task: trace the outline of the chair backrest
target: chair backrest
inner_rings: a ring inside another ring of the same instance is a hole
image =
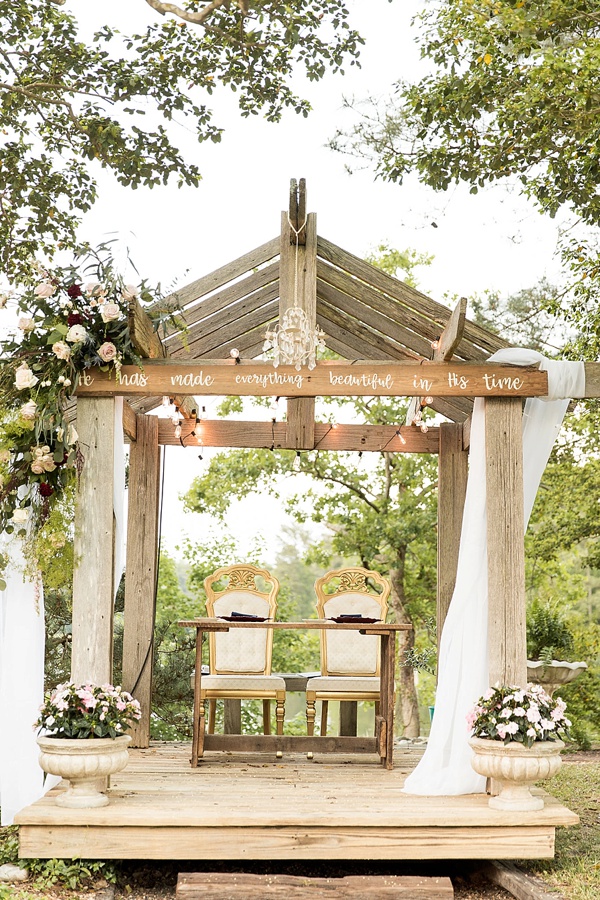
[[[349,567],[329,572],[315,582],[318,618],[327,619],[346,614],[354,614],[385,621],[387,614],[387,601],[391,588],[389,581],[377,572],[358,567]],[[379,675],[379,637],[362,635],[355,631],[346,630],[337,632],[325,630],[321,632],[321,670],[323,675],[341,675],[366,676]]]
[[[227,616],[237,612],[255,615],[273,619],[277,609],[277,596],[279,589],[279,581],[267,571],[248,564],[240,564],[220,568],[204,580],[207,612],[210,617]],[[211,674],[271,674],[273,630],[265,628],[235,628],[226,633],[209,633],[209,668]]]

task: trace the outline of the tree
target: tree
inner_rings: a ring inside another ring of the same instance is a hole
[[[185,498],[186,508],[198,512],[209,512],[222,518],[232,498],[242,498],[255,489],[278,493],[277,476],[309,475],[316,485],[290,500],[289,507],[296,520],[326,523],[332,533],[332,551],[357,561],[363,566],[380,571],[388,576],[392,585],[391,604],[396,622],[416,625],[432,613],[435,593],[436,507],[436,462],[426,455],[385,453],[363,457],[359,454],[307,452],[301,454],[299,470],[295,468],[296,453],[289,451],[252,450],[226,452],[215,456],[205,474],[195,479]],[[330,400],[335,418],[343,408],[350,408],[354,417],[375,425],[404,422],[405,404],[401,401],[384,398],[356,398],[351,400]],[[412,669],[401,666],[399,673],[400,698],[404,735],[411,737],[419,734],[418,704]],[[399,633],[399,655],[414,648],[414,632]]]
[[[488,185],[501,180],[516,181],[542,212],[554,217],[559,210],[576,215],[580,227],[563,235],[561,250],[569,277],[569,300],[552,298],[548,307],[580,332],[570,349],[595,360],[600,349],[600,252],[597,229],[600,224],[600,14],[595,0],[434,0],[419,17],[421,54],[427,65],[427,74],[415,83],[399,82],[391,99],[352,104],[362,115],[350,133],[339,132],[331,142],[334,148],[371,162],[378,177],[401,184],[410,172],[436,191],[444,191],[454,184],[465,183],[473,194]]]
[[[25,277],[32,257],[42,252],[51,258],[59,248],[76,246],[80,215],[91,208],[97,196],[96,167],[110,169],[121,185],[151,187],[173,181],[179,186],[197,184],[201,176],[197,164],[184,158],[175,141],[173,122],[190,122],[198,141],[220,141],[221,131],[205,101],[220,84],[237,93],[240,112],[243,117],[263,113],[269,121],[278,121],[286,107],[307,116],[310,104],[298,97],[290,84],[292,74],[300,67],[311,80],[320,80],[328,69],[340,72],[345,61],[355,64],[362,38],[348,26],[345,0],[293,0],[287,2],[240,0],[186,0],[183,6],[151,0],[137,0],[140,15],[151,6],[158,20],[127,37],[112,24],[102,25],[88,42],[76,14],[63,8],[65,0],[0,0],[3,45],[0,52],[0,270],[10,277]]]

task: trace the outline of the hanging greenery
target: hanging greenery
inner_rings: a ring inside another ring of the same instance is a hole
[[[107,243],[64,268],[47,269],[37,264],[29,281],[20,292],[0,294],[0,309],[16,311],[16,327],[5,331],[0,347],[0,532],[21,534],[25,555],[33,570],[56,564],[56,555],[71,554],[72,506],[72,487],[84,461],[68,408],[84,372],[95,366],[118,377],[122,365],[143,363],[132,343],[128,323],[128,308],[133,299],[156,304],[161,292],[141,285],[126,284],[116,270]],[[7,559],[1,558],[0,573]]]

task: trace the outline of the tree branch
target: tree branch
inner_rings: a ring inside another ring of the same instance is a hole
[[[203,24],[208,17],[219,8],[224,6],[229,7],[231,0],[213,0],[200,10],[196,12],[190,12],[172,3],[164,2],[160,0],[146,0],[146,3],[159,13],[163,15],[170,13],[185,21],[195,24]],[[247,2],[237,2],[244,13],[247,12]]]

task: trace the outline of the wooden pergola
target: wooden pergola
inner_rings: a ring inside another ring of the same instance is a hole
[[[55,805],[53,791],[18,814],[21,856],[180,859],[513,859],[553,857],[555,828],[576,823],[577,817],[548,794],[543,809],[531,813],[490,810],[486,795],[414,796],[402,793],[405,774],[419,759],[413,747],[392,771],[374,761],[314,764],[302,753],[290,754],[282,766],[265,765],[262,758],[205,755],[201,768],[190,768],[188,744],[149,742],[151,679],[162,445],[204,446],[434,453],[438,454],[438,622],[440,633],[454,586],[467,475],[472,398],[485,397],[489,606],[488,651],[491,682],[526,683],[522,398],[548,394],[547,375],[537,369],[488,363],[487,359],[507,343],[467,319],[464,300],[452,311],[317,235],[315,214],[306,215],[305,187],[292,183],[289,208],[282,215],[280,236],[182,289],[178,294],[187,328],[185,336],[174,329],[160,342],[139,305],[131,305],[131,334],[145,362],[142,370],[126,366],[118,383],[96,370],[87,373],[77,391],[77,427],[84,459],[76,506],[72,679],[105,682],[112,678],[114,570],[113,449],[124,437],[115,431],[115,395],[125,396],[123,426],[130,448],[123,685],[140,699],[144,716],[134,732],[130,763],[111,782],[111,803],[103,809],[69,810]],[[265,333],[296,301],[326,334],[326,345],[340,357],[302,370],[260,361]],[[316,395],[411,397],[406,423],[380,426],[319,423],[313,418]],[[197,421],[203,394],[287,397],[286,422]],[[146,414],[165,396],[173,398],[183,419],[179,437],[170,421]],[[586,397],[600,397],[600,364],[586,364]],[[443,424],[421,431],[418,414],[427,405],[445,417]]]
[[[123,430],[131,443],[122,685],[140,700],[144,716],[133,734],[134,746],[148,746],[158,532],[160,445],[194,446],[200,434],[203,446],[438,453],[439,469],[437,618],[440,633],[454,586],[467,474],[470,415],[474,396],[486,397],[487,486],[489,549],[489,653],[491,682],[526,683],[521,412],[523,397],[547,394],[547,375],[535,369],[488,364],[488,356],[508,342],[467,319],[464,299],[452,310],[317,235],[316,214],[307,212],[305,182],[291,184],[289,209],[282,213],[279,236],[179,290],[177,296],[187,328],[185,335],[174,328],[160,341],[141,307],[134,300],[129,317],[134,342],[146,360],[143,370],[124,366],[120,383],[95,370],[84,376],[77,392],[77,428],[84,459],[76,506],[73,605],[72,679],[104,682],[112,678],[114,564],[113,447],[123,437],[114,428],[114,396],[124,395]],[[326,346],[341,358],[301,370],[256,360],[262,354],[265,332],[296,302],[325,333]],[[315,423],[315,396],[334,395],[411,396],[407,422],[386,426]],[[287,397],[286,422],[197,421],[198,400],[203,395],[246,395]],[[146,414],[166,396],[173,398],[183,419],[179,438],[170,421]],[[423,432],[418,424],[420,410],[427,405],[448,420]],[[588,396],[598,396],[599,377],[593,364],[588,367]]]

